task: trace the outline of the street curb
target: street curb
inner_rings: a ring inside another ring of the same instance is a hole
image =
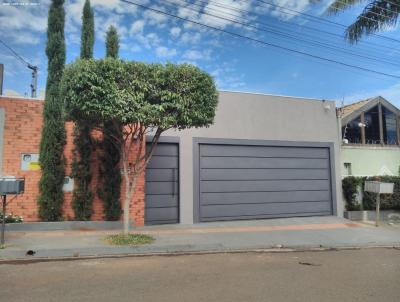
[[[373,246],[352,246],[330,247],[315,247],[307,248],[303,247],[295,248],[268,248],[246,249],[230,249],[194,251],[161,252],[137,253],[115,254],[94,255],[55,257],[26,258],[6,259],[0,259],[0,265],[10,264],[11,265],[20,265],[37,263],[48,262],[58,262],[82,260],[109,259],[131,258],[136,257],[165,257],[180,256],[199,255],[220,254],[224,254],[265,253],[284,253],[307,252],[318,252],[341,251],[354,250],[377,249],[391,249],[400,250],[400,245],[375,245]]]

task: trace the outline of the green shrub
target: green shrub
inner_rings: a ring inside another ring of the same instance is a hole
[[[372,177],[366,177],[362,178],[363,190],[365,181],[371,180],[394,183],[394,194],[381,194],[381,209],[386,210],[400,210],[400,177],[396,176],[376,176]],[[363,208],[366,210],[374,210],[376,207],[376,193],[364,192],[363,197]]]
[[[346,209],[349,211],[356,210],[360,210],[360,205],[357,204],[355,199],[356,197],[357,189],[360,185],[363,191],[362,208],[364,210],[375,210],[376,206],[376,194],[374,193],[364,191],[365,181],[377,181],[394,183],[394,194],[381,194],[381,209],[386,210],[400,210],[400,176],[384,176],[362,177],[356,177],[350,176],[343,179],[342,182],[343,193],[346,203]]]
[[[21,216],[10,214],[6,214],[5,217],[5,223],[22,223],[23,221],[23,217]],[[4,213],[0,212],[0,223],[2,223],[4,218],[3,214]]]
[[[356,199],[359,183],[360,185],[360,179],[352,176],[351,176],[344,178],[342,181],[342,185],[343,193],[346,203],[346,210],[351,211],[356,210],[360,210],[360,206],[357,202]]]

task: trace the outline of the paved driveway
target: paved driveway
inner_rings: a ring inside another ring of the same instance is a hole
[[[140,257],[116,259],[84,260],[65,262],[52,262],[21,265],[0,265],[0,273],[2,277],[0,292],[1,301],[15,302],[26,301],[39,302],[58,301],[62,302],[73,301],[119,302],[124,301],[158,302],[197,301],[239,302],[254,301],[298,301],[311,302],[382,301],[389,302],[400,301],[400,251],[395,249],[366,249],[360,250],[330,252],[257,253],[202,255],[161,257]]]

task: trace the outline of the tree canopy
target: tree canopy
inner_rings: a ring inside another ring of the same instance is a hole
[[[67,66],[62,79],[62,93],[66,107],[68,118],[72,120],[78,120],[84,118],[100,123],[113,120],[126,124],[139,123],[143,126],[159,128],[165,130],[171,128],[183,129],[194,127],[201,127],[210,125],[213,121],[217,104],[217,92],[213,78],[198,68],[188,64],[177,65],[173,64],[148,64],[136,62],[128,62],[108,58],[101,60],[79,60]]]

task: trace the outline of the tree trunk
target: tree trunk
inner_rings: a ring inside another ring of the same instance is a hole
[[[128,235],[130,228],[130,206],[133,195],[135,191],[138,175],[134,175],[136,176],[133,176],[132,182],[133,183],[129,184],[129,177],[126,177],[127,180],[125,186],[125,197],[123,211],[123,218],[124,232],[123,230],[124,235]],[[132,222],[134,223],[134,219]]]

